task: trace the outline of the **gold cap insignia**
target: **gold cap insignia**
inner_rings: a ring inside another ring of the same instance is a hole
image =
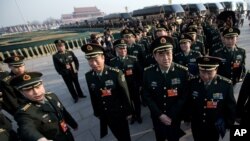
[[[18,57],[14,57],[14,58],[15,61],[19,61],[21,59]]]
[[[181,38],[184,38],[184,35],[181,35]]]
[[[160,40],[160,44],[161,42],[162,44],[166,43],[166,39],[165,38],[161,38]]]
[[[31,79],[31,76],[26,74],[22,77],[24,78],[22,79],[26,81]]]
[[[87,50],[89,51],[93,50],[93,47],[89,45],[87,45]]]
[[[124,44],[126,42],[123,40],[121,40],[121,43]]]
[[[231,28],[230,27],[229,32],[233,32],[233,28]]]
[[[123,31],[126,33],[128,33],[128,30]]]

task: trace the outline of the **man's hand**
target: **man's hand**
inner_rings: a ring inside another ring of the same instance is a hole
[[[163,124],[164,123],[166,125],[171,125],[172,119],[171,121],[171,117],[170,119],[167,115],[163,114],[161,114],[159,118]]]
[[[129,115],[125,118],[128,120],[132,119],[132,115]]]
[[[70,65],[68,64],[66,64],[66,69],[71,69]]]

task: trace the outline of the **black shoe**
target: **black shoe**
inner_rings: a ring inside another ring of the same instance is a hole
[[[86,98],[88,96],[85,95],[81,95],[83,96],[79,96],[79,98]]]
[[[137,121],[140,125],[142,122],[142,118],[140,116],[138,119],[137,117]]]
[[[78,101],[78,99],[74,99],[74,103],[77,103]]]

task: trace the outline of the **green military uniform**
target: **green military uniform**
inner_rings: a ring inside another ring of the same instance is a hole
[[[2,72],[1,76],[0,85],[1,83],[0,88],[3,94],[2,97],[3,99],[2,108],[7,111],[7,112],[13,116],[17,110],[20,105],[21,104],[22,104],[24,100],[22,94],[15,89],[11,86],[9,84],[10,80],[17,76],[12,72],[8,73],[8,75],[7,76],[5,71],[4,75]],[[22,56],[12,56],[10,57],[5,59],[4,62],[5,63],[6,63],[9,65],[19,67],[23,65],[24,65],[24,57]]]
[[[101,129],[101,138],[107,134],[107,126],[110,128],[116,138],[120,141],[130,141],[129,127],[126,118],[127,116],[131,115],[132,111],[131,110],[131,106],[129,98],[129,92],[124,74],[119,70],[108,66],[104,66],[101,74],[97,74],[94,70],[91,70],[85,74],[85,76],[91,99],[92,105],[94,111],[94,115],[100,119]],[[96,44],[86,44],[81,48],[85,53],[86,58],[95,57],[103,53],[103,48]]]
[[[222,63],[223,64],[219,66],[218,73],[219,74],[231,80],[232,80],[233,84],[235,84],[240,81],[241,81],[244,76],[246,70],[245,68],[245,64],[246,54],[245,50],[236,46],[233,50],[231,50],[224,46],[224,47],[215,51],[212,55],[212,56],[219,57],[223,59]],[[237,28],[229,28],[225,30],[224,29],[223,36],[238,36],[240,32]]]
[[[149,67],[144,70],[143,83],[143,94],[145,102],[148,106],[150,110],[157,141],[164,141],[166,138],[170,141],[177,141],[180,137],[184,135],[184,132],[180,129],[180,125],[181,117],[180,117],[183,106],[186,99],[185,90],[186,83],[188,78],[188,69],[185,67],[175,63],[171,63],[171,65],[168,72],[162,72],[158,65],[154,65]],[[173,39],[164,36],[156,39],[152,44],[152,52],[159,50],[168,49],[172,49],[173,45],[171,41],[169,41]],[[172,119],[171,125],[166,125],[161,122],[159,118],[163,113]]]
[[[124,73],[128,87],[131,100],[131,101],[133,104],[133,120],[131,121],[133,124],[134,120],[136,120],[140,123],[142,122],[141,115],[141,103],[140,99],[139,88],[142,84],[142,75],[141,77],[142,72],[141,68],[135,56],[125,55],[127,56],[121,57],[119,56],[112,59],[111,58],[110,65],[110,66],[116,68],[120,70]],[[126,43],[124,46],[124,40],[122,39],[114,42],[115,49],[116,48],[126,48]]]
[[[233,92],[233,86],[230,80],[226,78],[219,75],[215,75],[213,79],[206,83],[202,80],[200,76],[195,76],[190,79],[188,83],[187,91],[188,93],[189,99],[186,105],[187,111],[189,111],[189,118],[191,118],[191,127],[194,139],[194,141],[219,141],[219,134],[223,138],[225,134],[226,130],[230,128],[230,126],[234,124],[235,115],[236,107],[236,103]],[[219,64],[219,58],[207,57],[203,57],[197,58],[197,63],[199,64],[199,68],[203,70],[208,70],[215,69]]]
[[[54,66],[56,70],[62,77],[69,91],[75,102],[77,102],[79,97],[80,98],[87,97],[85,96],[84,96],[79,83],[78,78],[79,63],[77,58],[72,51],[66,51],[64,52],[57,52],[57,53],[53,55],[53,60]],[[55,44],[65,44],[65,41],[61,40],[57,40],[56,39]],[[66,65],[70,65],[70,69],[66,68]]]
[[[136,56],[141,66],[143,65],[143,61],[145,57],[145,47],[137,43],[133,43],[133,44],[127,46],[127,54],[129,55]],[[137,35],[131,30],[129,29],[125,29],[121,31],[121,36],[123,37],[127,35],[132,36],[132,35],[135,36]]]
[[[68,125],[72,127],[73,129],[77,129],[78,126],[76,122],[64,107],[56,95],[49,92],[45,94],[45,98],[41,102],[33,101],[27,99],[26,103],[20,107],[20,108],[16,113],[14,117],[17,122],[18,126],[18,132],[20,136],[21,140],[25,140],[29,141],[30,140],[35,141],[41,138],[47,138],[48,140],[61,141],[74,141],[73,135],[71,133]],[[41,79],[42,74],[37,72],[29,72],[16,77],[11,80],[10,84],[15,87],[19,90],[24,89],[32,89],[37,86],[42,84]]]
[[[187,67],[190,73],[190,74],[195,75],[198,73],[198,68],[196,62],[196,58],[200,57],[202,56],[200,52],[190,49],[187,49],[187,50],[182,51],[174,55],[174,62],[182,65]],[[180,44],[188,42],[192,43],[191,42],[193,41],[192,37],[188,34],[185,34],[185,33],[180,36]]]
[[[72,141],[74,140],[73,136],[70,131],[69,127],[66,124],[70,125],[72,128],[76,129],[78,125],[77,124],[76,122],[64,107],[55,94],[51,93],[47,93],[46,96],[47,101],[43,104],[36,103],[32,102],[28,102],[26,105],[22,106],[20,110],[15,114],[15,119],[17,122],[19,127],[18,130],[19,135],[22,140],[37,140],[40,138],[45,137],[50,140],[59,141]],[[63,126],[65,127],[60,127]]]
[[[3,86],[1,83],[0,88],[0,137],[1,141],[15,141],[19,140],[17,138],[17,134],[12,130],[12,126],[11,121],[7,118],[6,117],[1,111],[2,110],[3,98],[3,94],[2,89],[1,87]],[[9,73],[8,72],[0,71],[0,80],[1,80],[7,76],[8,76]]]

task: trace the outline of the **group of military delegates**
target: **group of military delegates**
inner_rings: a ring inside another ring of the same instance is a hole
[[[192,133],[195,141],[218,141],[219,136],[224,136],[227,129],[234,124],[235,116],[243,124],[248,123],[249,106],[246,88],[248,84],[248,72],[241,89],[236,113],[236,102],[233,95],[233,85],[242,80],[246,72],[245,67],[245,50],[240,48],[236,45],[240,30],[234,27],[234,12],[222,12],[217,18],[218,27],[213,26],[214,18],[208,17],[206,22],[201,23],[189,22],[183,27],[180,34],[176,29],[176,24],[165,21],[159,23],[153,27],[152,35],[148,36],[148,26],[143,27],[143,30],[126,28],[121,31],[121,38],[111,44],[114,50],[110,52],[115,57],[107,60],[107,56],[104,45],[95,40],[81,47],[91,68],[85,75],[92,105],[95,115],[100,121],[101,137],[106,136],[108,126],[118,141],[131,141],[128,121],[142,123],[141,110],[141,100],[149,107],[157,141],[177,141],[185,134],[180,127],[181,121],[191,122]],[[68,125],[77,130],[77,124],[63,106],[55,94],[45,91],[41,78],[42,74],[37,72],[25,72],[22,56],[13,56],[5,60],[11,70],[11,74],[0,73],[7,77],[1,78],[1,93],[3,97],[2,108],[13,115],[18,124],[18,132],[21,140],[36,140],[40,141],[53,140],[74,140]],[[55,42],[58,52],[52,56],[56,71],[62,76],[75,102],[80,98],[84,97],[78,81],[79,62],[73,52],[65,50],[65,40],[56,40]],[[203,29],[204,35],[199,31]],[[10,125],[7,131],[11,131]],[[212,57],[207,55],[217,56]]]

